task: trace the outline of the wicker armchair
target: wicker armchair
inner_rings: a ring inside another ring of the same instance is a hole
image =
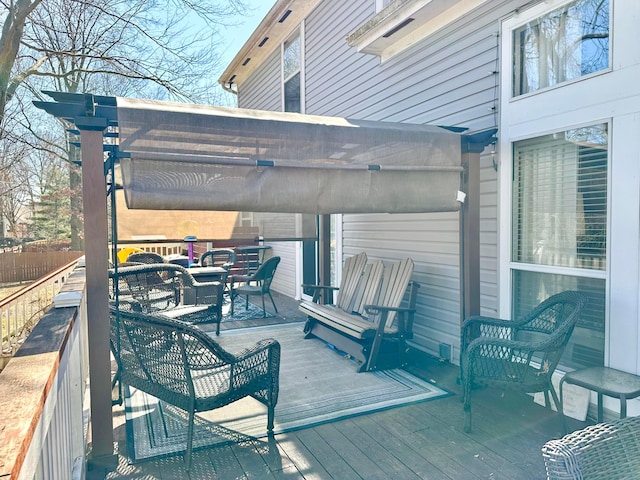
[[[581,480],[624,480],[640,478],[640,417],[629,417],[624,419],[589,426],[564,436],[563,438],[549,441],[543,446],[542,451],[548,480],[566,480],[570,479]]]
[[[161,312],[186,322],[195,323],[216,322],[216,334],[219,334],[220,323],[222,315],[223,291],[223,285],[219,282],[197,282],[187,269],[176,264],[163,263],[161,264],[142,264],[109,270],[109,276],[110,286],[109,291],[111,303],[117,306],[121,310],[127,310],[148,313]],[[185,293],[189,293],[190,304],[185,306]]]
[[[567,291],[549,297],[520,320],[503,320],[479,316],[469,318],[462,324],[461,349],[461,375],[465,416],[464,431],[471,432],[471,394],[473,385],[482,384],[518,390],[527,393],[544,392],[547,406],[550,393],[559,412],[559,400],[550,380],[582,311],[586,306],[587,298],[584,293]]]
[[[199,262],[201,266],[219,266],[228,269],[236,263],[237,259],[237,254],[233,249],[227,248],[217,248],[206,252],[201,256]]]
[[[195,413],[222,407],[242,398],[250,396],[267,406],[267,430],[272,435],[274,424],[274,410],[278,399],[279,385],[280,343],[273,339],[265,339],[234,355],[223,349],[209,336],[197,328],[158,314],[148,314],[117,310],[113,306],[110,310],[111,348],[118,365],[118,376],[121,384],[129,385],[188,412],[189,418],[185,463],[190,468]]]

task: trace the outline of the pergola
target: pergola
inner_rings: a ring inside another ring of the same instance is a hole
[[[493,141],[494,130],[468,135],[462,129],[272,112],[46,91],[52,102],[35,102],[36,106],[72,125],[80,136],[82,168],[92,425],[92,462],[99,462],[113,455],[108,303],[108,231],[106,174],[113,160],[119,163],[128,208],[300,213],[320,215],[320,282],[328,280],[328,243],[324,241],[330,213],[399,213],[461,211],[461,315],[479,313],[479,154]]]

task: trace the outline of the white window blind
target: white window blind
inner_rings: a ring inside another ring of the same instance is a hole
[[[512,261],[532,264],[606,270],[607,154],[607,133],[606,124],[562,132],[514,143],[513,214],[513,239]]]

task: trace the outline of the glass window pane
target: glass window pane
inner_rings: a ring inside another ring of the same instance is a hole
[[[605,324],[605,280],[590,278],[514,270],[513,275],[513,318],[519,318],[525,315],[542,301],[554,294],[567,290],[577,290],[587,294],[589,302],[588,307],[582,314],[566,348],[560,363],[561,367],[573,369],[595,366],[602,366],[604,362]]]
[[[530,264],[606,270],[608,146],[607,124],[561,132],[514,143],[513,186],[513,216],[512,261]]]
[[[286,80],[300,70],[301,62],[301,42],[299,36],[294,39],[285,43],[283,59],[284,79]]]
[[[513,32],[513,95],[516,96],[532,92],[608,68],[609,64],[609,0],[578,0],[569,3],[562,7],[520,27]]]
[[[300,72],[288,80],[285,84],[284,91],[285,99],[285,103],[284,112],[290,112],[301,113],[300,82]]]

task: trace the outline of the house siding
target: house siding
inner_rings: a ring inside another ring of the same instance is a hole
[[[273,111],[282,111],[281,88],[280,51],[278,48],[256,71],[246,82],[238,92],[238,104],[239,108],[257,109]]]
[[[498,35],[501,18],[517,6],[511,1],[489,2],[475,12],[473,18],[465,17],[383,63],[377,56],[362,54],[347,45],[345,37],[374,14],[374,2],[370,0],[351,1],[325,0],[305,19],[305,95],[306,113],[383,121],[418,123],[467,127],[470,132],[495,128],[497,124],[498,86],[496,73],[499,63]],[[460,297],[459,232],[459,213],[398,215],[343,215],[343,257],[365,250],[370,258],[392,261],[410,256],[416,263],[413,279],[421,284],[414,327],[414,345],[432,353],[438,353],[440,343],[452,345],[452,360],[456,362],[459,354]],[[488,149],[481,157],[480,213],[481,221],[481,313],[491,315],[497,313],[497,174],[493,166],[495,159]],[[280,103],[273,98],[280,95],[278,54],[270,57],[241,88],[241,107],[280,110]]]

